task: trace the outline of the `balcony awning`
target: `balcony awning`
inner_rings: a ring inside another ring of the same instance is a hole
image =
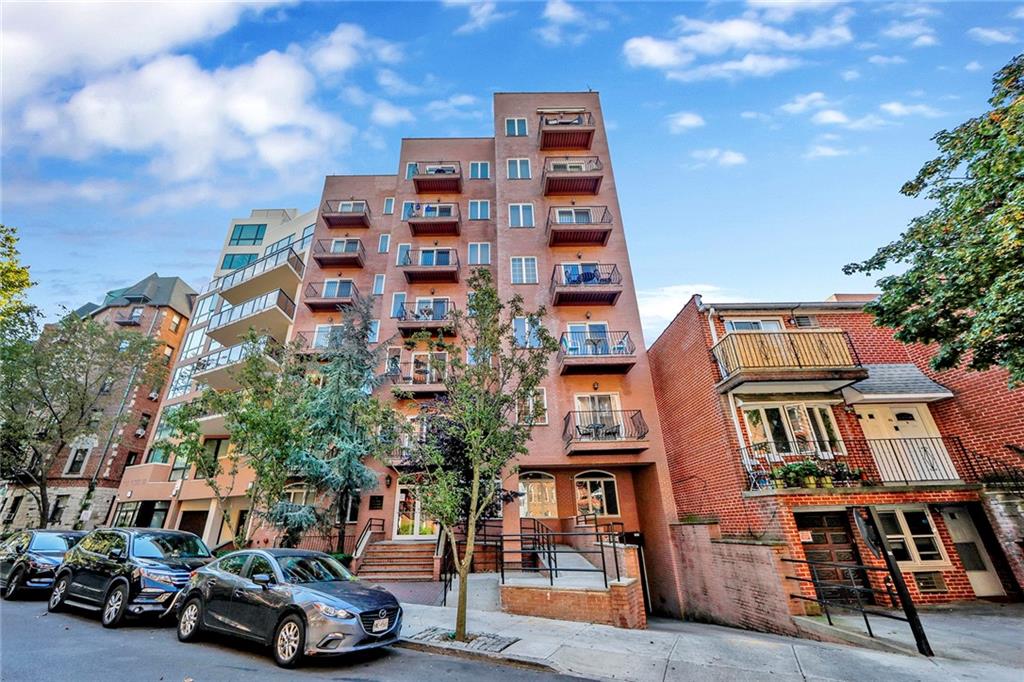
[[[843,390],[845,401],[850,404],[904,402],[932,402],[953,397],[953,393],[945,387],[930,379],[915,364],[865,364],[864,368],[868,370],[868,378],[857,382]]]

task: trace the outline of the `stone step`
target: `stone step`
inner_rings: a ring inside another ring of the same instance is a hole
[[[376,565],[382,565],[387,566],[391,565],[398,566],[433,566],[433,557],[421,558],[416,557],[390,558],[385,558],[369,556],[363,558],[361,566]]]
[[[390,574],[364,574],[360,573],[358,576],[362,581],[371,582],[420,582],[433,580],[433,576],[432,572],[418,572],[420,573]]]
[[[375,550],[368,547],[363,556],[369,556],[392,557],[398,558],[403,557],[432,557],[434,553],[433,549],[423,550],[401,550],[389,549]]]

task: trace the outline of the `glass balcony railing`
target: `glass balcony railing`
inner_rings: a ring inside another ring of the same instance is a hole
[[[206,292],[222,291],[243,283],[286,263],[290,264],[300,278],[304,271],[304,262],[292,246],[270,254],[244,267],[213,280],[206,288]]]
[[[209,332],[241,320],[245,318],[276,306],[289,318],[294,318],[295,304],[290,297],[281,290],[277,290],[255,298],[211,316],[207,329]]]

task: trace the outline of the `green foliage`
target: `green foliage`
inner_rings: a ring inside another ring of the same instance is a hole
[[[17,245],[18,240],[16,227],[0,224],[0,325],[9,318],[16,315],[25,315],[28,311],[28,306],[23,302],[24,292],[33,284],[31,280],[28,267],[21,265]]]
[[[903,185],[902,194],[930,199],[936,206],[913,221],[899,239],[879,249],[870,259],[845,266],[845,273],[876,273],[896,264],[909,265],[904,273],[884,276],[878,282],[883,294],[868,307],[879,325],[896,328],[899,341],[940,345],[932,364],[937,369],[948,369],[963,364],[977,371],[1000,365],[1009,371],[1011,383],[1024,382],[1024,55],[1018,55],[994,76],[990,110],[934,137],[940,155],[924,165],[915,179]]]
[[[115,385],[120,393],[136,385],[161,385],[165,370],[157,352],[159,342],[133,331],[125,331],[102,324],[92,319],[69,314],[56,324],[49,325],[34,339],[34,319],[14,325],[8,320],[0,324],[4,332],[0,338],[0,474],[5,478],[16,476],[30,484],[29,491],[36,499],[40,513],[40,527],[46,527],[48,515],[47,475],[57,459],[71,447],[103,447],[116,439],[115,433],[128,414],[109,408],[107,396]]]

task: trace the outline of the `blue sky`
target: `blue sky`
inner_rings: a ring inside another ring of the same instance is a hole
[[[149,274],[180,275],[198,288],[208,278],[230,217],[247,215],[250,207],[287,206],[307,210],[316,204],[325,174],[395,172],[401,136],[491,135],[490,96],[494,90],[600,90],[648,343],[694,291],[711,300],[818,300],[835,291],[870,291],[871,281],[843,276],[840,267],[894,238],[926,205],[897,193],[935,151],[930,136],[984,110],[992,76],[1024,43],[1024,3],[778,3],[769,1],[689,3],[466,2],[408,3],[4,4],[2,221],[20,228],[24,258],[38,283],[29,298],[51,315]]]

